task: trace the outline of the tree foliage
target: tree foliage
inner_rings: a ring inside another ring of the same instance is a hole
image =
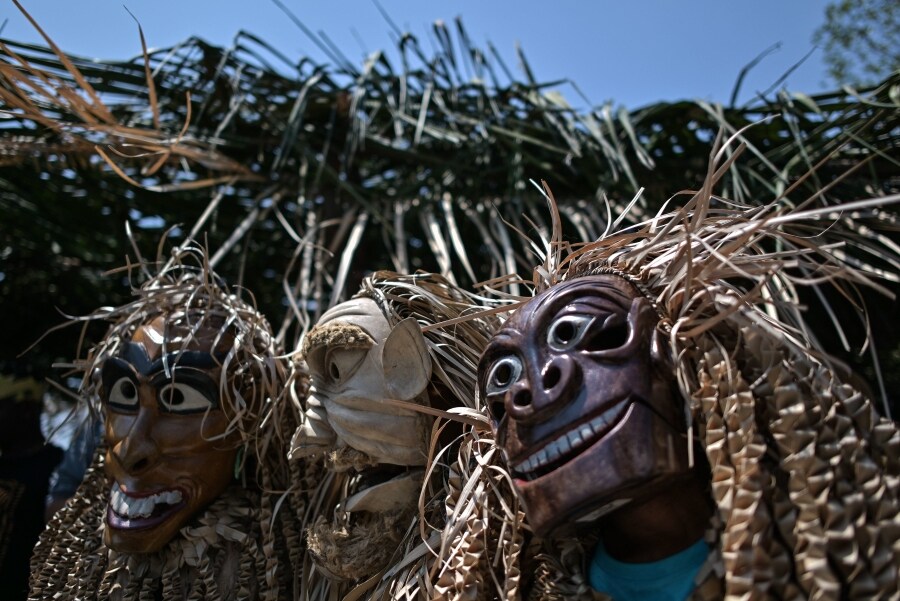
[[[814,33],[813,41],[822,46],[829,74],[837,84],[869,85],[900,69],[900,5],[894,0],[841,0],[827,4],[825,11],[825,23]]]

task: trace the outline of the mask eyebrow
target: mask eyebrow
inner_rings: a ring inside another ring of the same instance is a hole
[[[301,347],[301,354],[307,355],[316,350],[323,347],[339,346],[347,348],[355,348],[368,349],[375,346],[375,342],[365,330],[356,324],[336,321],[314,327],[306,336]]]
[[[122,377],[127,377],[135,381],[135,373],[134,366],[128,361],[120,357],[109,357],[103,364],[100,371],[100,376],[104,386],[108,389],[116,380]]]
[[[119,356],[119,358],[130,364],[137,372],[146,375],[152,365],[144,345],[132,342],[126,343],[123,351]]]
[[[602,311],[619,310],[623,312],[628,312],[633,304],[633,298],[629,298],[623,295],[608,295],[604,296],[596,295],[588,296],[586,295],[572,300],[559,312],[566,311],[582,312],[591,311]]]
[[[171,368],[184,367],[190,367],[204,369],[210,369],[220,366],[222,361],[227,355],[227,353],[218,353],[214,354],[201,351],[184,351],[180,352],[169,353],[165,356],[167,365]],[[140,372],[144,375],[148,375],[164,370],[163,358],[158,358],[150,364],[147,372]]]
[[[227,353],[212,353],[200,351],[183,351],[170,353],[165,357],[167,365],[171,367],[191,367],[203,369],[210,369],[220,366]],[[159,358],[151,362],[145,348],[142,344],[130,342],[125,345],[124,352],[119,356],[132,365],[139,374],[149,376],[157,372],[164,370],[163,359]]]

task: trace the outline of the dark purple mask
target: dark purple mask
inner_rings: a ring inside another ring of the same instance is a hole
[[[650,302],[628,281],[617,275],[605,274],[579,278],[559,284],[529,301],[513,314],[487,347],[479,363],[479,391],[490,410],[499,445],[503,448],[532,529],[539,535],[594,520],[633,499],[641,497],[689,473],[683,404],[673,392],[673,370],[661,347],[662,341],[655,329],[659,318]]]

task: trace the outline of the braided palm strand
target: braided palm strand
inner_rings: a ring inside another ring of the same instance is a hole
[[[446,508],[447,522],[442,532],[439,547],[435,549],[437,560],[431,568],[431,580],[435,595],[445,599],[520,599],[521,568],[520,563],[525,534],[523,512],[513,491],[511,480],[504,466],[502,457],[485,419],[484,426],[468,428],[462,438],[456,460],[448,468]]]
[[[482,575],[486,573],[484,562],[486,523],[474,502],[468,506],[460,502],[463,487],[467,479],[460,472],[462,468],[468,467],[468,462],[451,464],[446,483],[447,494],[445,508],[449,521],[460,527],[441,539],[442,545],[448,545],[454,549],[448,560],[440,565],[439,576],[434,585],[435,591],[441,598],[459,600],[476,600],[484,598]],[[482,482],[475,480],[477,486],[471,492],[473,499],[481,499],[486,493]]]

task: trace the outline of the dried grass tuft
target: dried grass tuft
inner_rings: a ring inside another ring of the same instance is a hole
[[[307,544],[309,551],[315,558],[319,569],[324,569],[329,577],[341,580],[356,581],[364,580],[386,568],[394,555],[413,516],[413,512],[408,509],[381,513],[356,512],[350,524],[330,522],[324,516],[320,516],[307,532]],[[379,541],[378,545],[372,545],[372,541]]]

